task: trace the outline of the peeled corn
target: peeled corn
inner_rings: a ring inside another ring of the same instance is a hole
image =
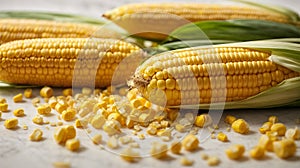
[[[41,85],[54,86],[71,87],[74,81],[73,85],[80,86],[89,86],[94,79],[96,83],[96,87],[105,87],[111,85],[113,75],[114,77],[114,84],[124,83],[139,63],[138,59],[142,59],[143,51],[135,45],[122,41],[111,39],[98,39],[76,38],[48,38],[44,39],[36,39],[22,40],[6,43],[0,46],[0,80],[6,82],[18,84],[24,84]],[[90,74],[96,74],[94,76]],[[75,75],[73,79],[73,74]]]

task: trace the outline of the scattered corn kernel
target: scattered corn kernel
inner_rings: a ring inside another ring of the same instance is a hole
[[[17,110],[16,108],[13,112],[14,116],[19,117],[21,117],[25,115],[24,110],[25,109],[19,108]]]
[[[113,136],[109,138],[107,142],[107,146],[112,149],[117,149],[119,146],[117,138],[114,136]]]
[[[66,139],[72,139],[76,137],[76,128],[75,130],[74,126],[70,125],[67,125],[63,127],[66,129]]]
[[[168,148],[167,144],[163,144],[156,142],[155,141],[152,145],[150,152],[151,156],[158,159],[162,159],[166,157],[167,155]]]
[[[0,104],[7,103],[6,99],[2,97],[0,97]]]
[[[18,119],[17,118],[14,118],[10,119],[6,119],[4,123],[4,126],[8,129],[13,129],[17,127],[18,123]]]
[[[119,138],[119,140],[124,146],[124,144],[128,144],[128,143],[132,142],[132,138],[129,136],[123,136]]]
[[[103,130],[110,136],[117,134],[121,132],[120,129],[120,123],[118,121],[114,120],[110,120],[106,122],[105,123],[103,126]]]
[[[68,104],[63,104],[59,102],[59,104],[58,102],[55,106],[55,110],[59,113],[61,114],[64,110],[66,110],[68,106],[66,105]]]
[[[68,139],[66,142],[65,146],[67,146],[65,147],[71,151],[75,151],[79,149],[80,147],[80,141],[77,139]]]
[[[55,124],[58,126],[62,126],[64,123],[61,121],[59,121]]]
[[[235,120],[236,122],[237,118],[231,115],[226,115],[225,119],[225,123],[230,124],[231,125]]]
[[[192,166],[194,163],[194,161],[186,157],[181,157],[180,160],[181,165],[186,166]]]
[[[25,89],[24,92],[24,97],[27,98],[31,98],[32,96],[32,89],[28,88],[29,89]]]
[[[268,121],[269,122],[265,122],[259,129],[260,133],[265,134],[266,132],[271,130],[271,125],[272,127],[273,123]]]
[[[142,130],[140,126],[138,125],[134,125],[133,129],[138,132]]]
[[[76,110],[72,108],[70,108],[68,109],[63,111],[61,116],[63,120],[67,121],[71,121],[75,118],[76,114]]]
[[[91,88],[83,87],[82,90],[82,94],[87,95],[91,95],[93,91],[92,90]]]
[[[182,144],[185,149],[185,150],[190,151],[192,151],[198,148],[199,142],[198,138],[194,135],[193,134],[189,134],[183,139]]]
[[[181,133],[186,132],[186,127],[184,125],[180,124],[176,124],[175,127],[175,129],[179,132],[183,132]]]
[[[139,144],[135,142],[132,142],[128,145],[131,147],[136,148],[140,148],[140,145]]]
[[[46,86],[44,87],[40,90],[40,96],[44,98],[51,98],[49,97],[53,96],[53,89],[49,87]]]
[[[209,166],[216,166],[220,164],[220,159],[218,157],[214,156],[210,156],[209,158],[208,156],[207,163]]]
[[[66,88],[68,89],[64,89],[62,92],[63,96],[64,96],[68,97],[66,96],[72,96],[73,93],[72,88]]]
[[[300,138],[300,131],[297,126],[296,128],[290,129],[287,130],[285,134],[285,137],[291,139],[295,140],[299,140]]]
[[[265,155],[265,149],[259,146],[258,146],[254,147],[254,148],[250,150],[250,156],[255,159],[262,159]]]
[[[268,119],[268,121],[272,123],[273,124],[277,123],[279,120],[277,116],[270,116]]]
[[[28,126],[24,124],[22,128],[24,129],[22,130],[28,130]]]
[[[217,138],[219,141],[226,142],[228,141],[228,139],[227,135],[222,132],[220,132],[219,134],[218,132]]]
[[[296,151],[297,148],[295,143],[294,140],[290,139],[282,139],[281,141],[277,141],[273,142],[273,148],[276,155],[281,158],[284,159],[291,157],[295,155]]]
[[[172,153],[176,154],[180,154],[182,146],[182,145],[180,141],[176,141],[172,143],[170,149]]]
[[[273,142],[277,140],[278,139],[274,136],[275,137],[267,135],[262,135],[259,140],[258,145],[260,147],[268,151],[272,152],[273,150]]]
[[[43,105],[42,105],[38,107],[37,106],[37,110],[38,114],[43,115],[47,115],[51,113],[51,108],[49,104],[45,104]]]
[[[33,98],[31,102],[32,102],[33,106],[36,106],[34,107],[38,106],[39,102],[40,104],[40,98],[36,97],[37,98]]]
[[[124,149],[121,153],[121,158],[125,160],[126,161],[130,162],[134,162],[138,161],[139,157],[140,159],[140,154],[132,149],[131,147]]]
[[[95,128],[98,129],[102,128],[106,121],[105,117],[103,115],[99,114],[98,114],[94,116],[91,121],[91,125]]]
[[[83,128],[87,127],[88,123],[88,121],[83,119],[76,119],[75,123],[75,127],[78,128]]]
[[[44,121],[42,116],[38,115],[37,115],[32,119],[33,123],[41,125],[44,124]]]
[[[138,138],[141,140],[144,140],[145,139],[145,135],[143,134],[138,134]]]
[[[249,131],[249,126],[247,122],[245,120],[241,119],[238,119],[232,123],[232,129],[236,132],[242,134],[247,134]]]
[[[57,126],[56,122],[50,122],[50,126],[55,127]]]
[[[216,139],[216,137],[215,133],[211,133],[211,139]]]
[[[234,145],[225,150],[225,152],[228,157],[229,158],[234,160],[238,160],[238,159],[242,158],[243,155],[245,151],[245,147],[243,145],[237,144],[238,145]]]
[[[286,131],[286,126],[282,123],[276,123],[272,125],[270,130],[272,131],[270,132],[277,132],[277,135],[280,136],[284,136]]]
[[[146,131],[149,135],[155,135],[157,132],[157,128],[153,127],[154,126],[149,126]]]
[[[202,128],[203,127],[207,126],[207,125],[211,124],[212,120],[210,116],[211,115],[206,114],[202,114],[198,116],[197,116],[194,122],[195,125]]]
[[[43,131],[40,129],[34,129],[34,131],[30,134],[29,139],[32,141],[39,141],[43,139],[42,135],[43,137]]]
[[[16,103],[24,101],[23,100],[23,95],[24,94],[20,93],[18,94],[13,97],[13,101]]]
[[[66,128],[62,127],[60,127],[56,129],[54,133],[54,139],[57,143],[61,144],[59,143],[64,143],[66,140],[67,131]]]
[[[51,164],[55,167],[53,168],[70,168],[71,166],[72,165],[68,162],[55,162]]]
[[[0,111],[4,112],[8,112],[8,104],[6,103],[0,103]]]

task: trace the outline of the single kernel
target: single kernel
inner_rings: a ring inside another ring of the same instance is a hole
[[[171,145],[170,149],[172,153],[176,154],[180,154],[182,146],[182,145],[180,141],[175,141],[177,142],[173,142]]]
[[[8,129],[13,129],[17,127],[18,123],[18,119],[17,118],[14,118],[10,119],[6,119],[4,123],[4,126]]]
[[[207,162],[208,165],[211,166],[216,166],[220,164],[220,159],[219,158],[215,156],[210,156],[212,157],[208,157]]]
[[[0,104],[7,103],[6,99],[0,96]]]
[[[62,92],[63,96],[64,96],[68,97],[66,96],[72,96],[73,93],[72,88],[66,88],[68,89],[64,89]]]
[[[25,115],[24,110],[25,109],[19,108],[13,111],[14,116],[19,117],[23,117]]]
[[[259,129],[260,133],[264,134],[268,131],[270,131],[273,124],[274,123],[267,121],[269,122],[265,122]]]
[[[219,141],[226,142],[228,141],[228,139],[227,135],[222,132],[220,132],[219,134],[218,132],[217,138]]]
[[[49,87],[46,86],[44,87],[40,90],[40,96],[44,98],[51,98],[49,97],[53,96],[53,89]]]
[[[277,135],[280,136],[284,136],[286,131],[286,126],[282,123],[276,123],[272,125],[271,128],[271,132],[277,132]]]
[[[112,149],[117,149],[119,146],[118,141],[116,137],[113,136],[109,138],[107,142],[107,146]]]
[[[99,144],[101,143],[102,139],[102,135],[101,134],[97,134],[93,136],[92,139],[93,143],[98,145]]]
[[[71,168],[71,164],[68,162],[55,162],[51,164],[55,167],[53,168]]]
[[[180,160],[181,165],[186,166],[192,166],[194,163],[194,161],[186,157],[181,157]]]
[[[32,89],[28,88],[29,89],[25,89],[24,93],[24,97],[27,98],[31,98],[32,96]]]
[[[42,118],[40,115],[37,115],[32,119],[33,123],[41,125],[44,124],[43,116]]]
[[[206,126],[212,123],[212,119],[211,119],[210,115],[206,114],[202,114],[198,116],[197,116],[194,123],[195,125],[201,128]]]
[[[51,108],[49,104],[45,104],[43,105],[42,105],[38,107],[37,106],[37,110],[38,114],[43,115],[47,115],[51,113]]]
[[[13,101],[16,103],[22,102],[23,100],[23,95],[24,94],[20,93],[18,94],[13,97]]]
[[[67,121],[71,121],[75,118],[76,114],[76,110],[72,108],[70,108],[68,109],[63,111],[61,116],[63,120]]]
[[[265,155],[265,149],[259,146],[258,146],[254,147],[254,148],[250,150],[250,156],[255,159],[262,159]]]
[[[236,132],[242,134],[247,134],[249,131],[249,126],[247,122],[245,120],[241,119],[238,119],[232,123],[232,129]]]
[[[36,129],[30,134],[29,139],[32,141],[39,141],[43,139],[42,135],[43,137],[43,131],[40,129]]]
[[[126,161],[130,162],[134,162],[138,161],[139,157],[140,159],[140,154],[132,149],[131,147],[124,149],[121,153],[121,158],[125,160]]]
[[[297,147],[294,141],[295,140],[289,139],[282,139],[281,141],[277,141],[273,142],[273,148],[275,153],[279,158],[286,159],[291,157],[295,155]]]
[[[235,120],[236,122],[237,118],[231,115],[226,115],[225,119],[225,123],[229,124],[230,126]]]
[[[245,151],[245,147],[243,145],[237,144],[238,145],[234,145],[229,148],[225,150],[225,152],[228,157],[229,158],[234,160],[238,160],[238,159],[242,158],[243,155]]]
[[[168,148],[167,144],[163,144],[156,142],[155,141],[152,145],[150,152],[151,156],[157,159],[162,159],[166,157],[167,155]]]
[[[287,130],[285,134],[285,137],[291,139],[295,140],[299,140],[300,138],[300,131],[297,126],[296,128],[290,129]]]
[[[67,146],[65,147],[71,151],[75,151],[79,149],[80,147],[80,141],[77,139],[68,139],[66,142],[65,146]]]
[[[28,126],[24,124],[22,128],[24,129],[22,130],[28,130]]]
[[[37,98],[33,98],[31,102],[32,102],[33,106],[37,107],[40,102],[40,98],[36,97]]]
[[[0,111],[3,112],[8,112],[8,104],[6,103],[0,103]]]
[[[279,120],[277,116],[270,116],[268,119],[268,121],[272,123],[273,124],[277,123]]]
[[[76,119],[75,123],[75,127],[78,128],[83,128],[87,127],[88,123],[88,121],[83,119]]]
[[[185,150],[190,151],[192,151],[198,148],[199,142],[198,138],[194,135],[192,134],[187,135],[184,139],[183,138],[182,144],[185,149]]]

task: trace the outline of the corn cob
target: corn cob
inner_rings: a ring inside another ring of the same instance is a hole
[[[131,72],[133,72],[138,63],[137,56],[141,56],[142,52],[139,47],[129,43],[113,39],[98,39],[76,38],[47,38],[43,39],[36,39],[20,40],[7,43],[0,46],[0,80],[10,83],[54,86],[71,87],[72,85],[72,81],[79,86],[89,86],[94,84],[98,87],[110,86],[113,76],[116,84],[124,82]]]
[[[15,40],[27,39],[40,38],[77,38],[82,37],[80,38],[86,37],[109,38],[120,38],[120,35],[116,32],[112,30],[107,29],[100,26],[91,25],[80,23],[70,23],[45,20],[23,19],[0,19],[0,44]]]
[[[138,4],[131,4],[122,6],[115,9],[102,15],[108,19],[113,21],[125,29],[130,33],[134,35],[146,38],[155,39],[163,39],[173,30],[182,25],[192,22],[202,21],[209,20],[218,20],[241,19],[249,19],[266,20],[283,23],[292,23],[293,21],[287,16],[283,14],[272,12],[264,9],[251,7],[233,6],[214,4],[196,4],[174,3],[142,3]]]
[[[278,84],[286,79],[292,78],[300,75],[299,73],[286,68],[273,62],[268,59],[272,53],[267,51],[256,50],[251,48],[233,47],[224,47],[208,48],[200,47],[172,51],[159,54],[150,58],[137,69],[133,79],[129,84],[139,89],[143,96],[157,104],[171,106],[198,104],[205,104],[221,102],[229,102],[243,100],[247,98],[258,94]]]

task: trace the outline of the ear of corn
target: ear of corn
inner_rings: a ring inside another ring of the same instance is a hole
[[[243,41],[260,40],[268,39],[289,38],[300,38],[300,28],[296,26],[287,24],[274,22],[270,21],[260,20],[228,20],[224,21],[204,21],[187,24],[171,32],[167,41],[185,40],[179,44],[184,45],[183,47],[188,47],[199,45],[205,41],[209,44],[211,39],[213,44],[222,43]],[[189,46],[184,46],[186,40],[200,40],[195,43],[188,43]],[[166,48],[167,47],[175,48],[179,45],[176,43],[174,44],[167,44]]]
[[[145,97],[158,104],[178,108],[200,108],[204,109],[215,108],[254,108],[272,107],[286,105],[300,100],[300,93],[296,91],[300,89],[300,69],[299,44],[270,40],[266,41],[259,41],[218,45],[215,46],[211,49],[207,46],[178,50],[162,53],[154,56],[145,61],[136,71],[134,78],[129,84],[137,88]]]
[[[81,38],[85,37],[108,38],[120,38],[120,35],[116,32],[100,26],[95,26],[95,25],[79,23],[61,22],[45,20],[25,19],[0,19],[0,45],[7,42],[11,41],[24,39],[43,38],[77,38],[81,37]]]
[[[283,23],[297,24],[288,14],[260,7],[238,6],[233,6],[213,4],[171,3],[142,3],[140,4],[131,4],[122,6],[106,13],[103,16],[111,20],[128,31],[130,34],[141,37],[152,39],[161,40],[165,39],[170,32],[182,25],[192,22],[211,20],[219,20],[242,19],[252,19],[265,20]]]
[[[104,87],[113,84],[120,84],[125,82],[126,80],[135,69],[143,53],[140,48],[132,44],[123,41],[111,39],[98,39],[76,38],[47,38],[43,39],[38,39],[22,40],[6,43],[0,46],[0,80],[9,83],[29,85],[60,86],[64,87],[89,86]]]

